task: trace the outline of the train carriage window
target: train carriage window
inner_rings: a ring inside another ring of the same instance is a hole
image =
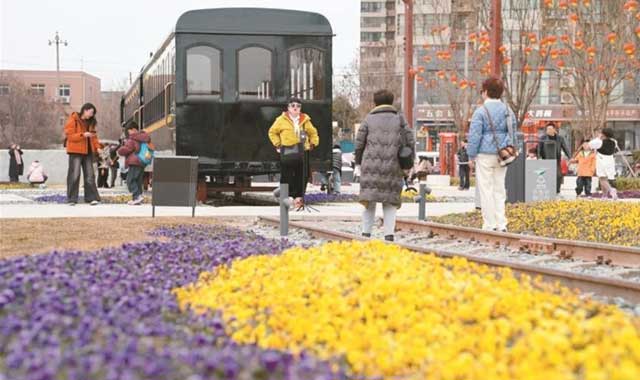
[[[290,94],[306,100],[322,100],[325,95],[325,91],[324,74],[325,70],[324,65],[324,55],[322,51],[314,48],[301,48],[290,51],[289,56],[289,74]]]
[[[272,54],[269,50],[259,47],[250,47],[242,49],[238,53],[238,88],[240,99],[271,99],[272,95]]]
[[[221,95],[221,68],[220,51],[214,48],[207,46],[197,46],[187,49],[187,95]]]

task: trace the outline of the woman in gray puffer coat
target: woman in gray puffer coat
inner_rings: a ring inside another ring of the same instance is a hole
[[[383,208],[385,241],[393,241],[394,235],[396,212],[401,205],[401,195],[404,174],[400,166],[398,158],[398,152],[402,144],[401,134],[404,134],[404,139],[409,146],[415,146],[415,139],[411,130],[407,128],[405,118],[393,106],[394,95],[385,89],[374,93],[374,102],[376,106],[366,117],[358,130],[356,141],[356,172],[360,171],[360,202],[364,205],[362,233],[364,237],[370,237],[374,221],[376,202],[382,203]]]

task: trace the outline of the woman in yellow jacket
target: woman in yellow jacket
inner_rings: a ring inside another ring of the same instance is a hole
[[[292,97],[289,101],[287,110],[280,115],[269,129],[269,139],[280,154],[281,160],[281,170],[280,183],[287,183],[289,187],[289,195],[294,198],[294,207],[299,208],[303,206],[309,172],[308,161],[308,152],[319,144],[319,136],[308,115],[301,112],[302,103],[299,98]],[[307,162],[307,170],[303,170],[305,161]],[[304,138],[304,148],[301,142]]]

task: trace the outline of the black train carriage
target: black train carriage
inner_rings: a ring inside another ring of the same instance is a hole
[[[248,8],[227,8],[188,11],[179,18],[174,31],[154,54],[123,98],[121,110],[123,124],[134,119],[151,134],[158,149],[174,149],[177,155],[199,156],[199,178],[209,178],[209,187],[220,191],[232,180],[234,191],[248,191],[251,176],[279,173],[279,157],[268,139],[268,130],[277,116],[285,109],[288,97],[295,95],[303,99],[303,112],[309,114],[320,135],[320,145],[311,154],[312,170],[326,170],[330,168],[332,140],[331,114],[332,102],[332,28],[325,17],[315,13],[287,10]]]

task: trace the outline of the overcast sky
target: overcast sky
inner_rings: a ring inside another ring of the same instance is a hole
[[[360,1],[356,0],[112,0],[89,1],[71,0],[0,0],[0,69],[55,70],[55,48],[47,45],[58,30],[62,38],[68,41],[69,45],[61,48],[61,70],[83,70],[102,79],[102,90],[115,89],[127,79],[130,72],[137,73],[148,58],[149,52],[155,50],[173,28],[179,16],[187,10],[195,9],[225,7],[260,7],[293,9],[317,12],[327,16],[335,32],[333,62],[334,72],[340,72],[354,60],[359,44],[359,15]]]

